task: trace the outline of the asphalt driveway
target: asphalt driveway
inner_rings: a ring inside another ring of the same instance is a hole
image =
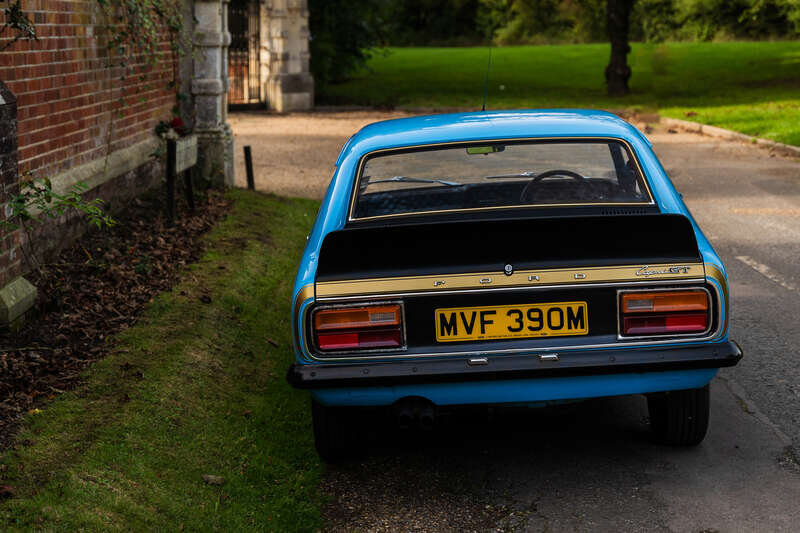
[[[744,348],[745,358],[736,368],[723,370],[712,385],[712,422],[707,439],[695,449],[673,449],[652,444],[647,431],[645,401],[639,397],[613,398],[539,410],[493,412],[457,417],[435,434],[399,436],[390,429],[372,432],[372,453],[362,462],[329,469],[324,486],[333,499],[328,511],[330,529],[384,531],[413,530],[644,531],[797,531],[800,520],[800,472],[796,451],[800,442],[800,259],[800,161],[777,157],[757,147],[657,129],[649,133],[659,157],[705,232],[726,263],[732,283],[732,335]],[[401,113],[339,112],[279,116],[258,113],[234,114],[231,118],[238,150],[245,144],[253,145],[257,188],[283,195],[321,198],[330,179],[336,154],[349,135],[368,122],[397,116]],[[237,183],[244,184],[244,167],[237,151]]]

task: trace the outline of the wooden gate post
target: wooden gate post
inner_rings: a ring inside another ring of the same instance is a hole
[[[166,209],[167,217],[167,226],[170,227],[174,225],[175,215],[175,191],[177,171],[177,142],[172,139],[167,139],[166,177],[167,199],[167,205]]]

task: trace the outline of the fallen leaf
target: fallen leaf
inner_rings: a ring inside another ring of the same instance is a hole
[[[214,485],[219,486],[225,484],[225,480],[222,476],[209,475],[207,474],[202,476],[205,482],[210,485]]]
[[[6,485],[0,485],[0,499],[3,499],[10,498],[14,496],[14,489],[12,486]]]
[[[87,233],[73,245],[66,248],[48,266],[48,275],[31,274],[31,280],[39,289],[40,301],[36,319],[14,333],[0,332],[0,346],[12,348],[0,353],[0,448],[12,446],[17,424],[24,416],[35,416],[38,401],[70,389],[78,382],[85,368],[116,349],[109,341],[111,335],[135,325],[144,305],[156,295],[172,288],[182,277],[180,266],[196,261],[202,249],[201,237],[227,210],[228,203],[211,192],[208,202],[199,207],[194,215],[183,216],[179,227],[163,229],[161,202],[157,201],[133,201],[116,217],[120,223],[107,231]],[[124,360],[119,362],[120,371],[132,379],[143,379],[144,375]],[[87,251],[101,250],[87,263]]]

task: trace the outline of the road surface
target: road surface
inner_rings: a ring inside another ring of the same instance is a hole
[[[676,449],[652,444],[647,430],[645,401],[640,397],[613,398],[538,410],[462,413],[434,434],[399,435],[389,427],[372,434],[372,452],[360,462],[329,469],[322,488],[332,497],[327,512],[329,529],[382,531],[501,530],[526,531],[800,531],[800,468],[797,461],[800,444],[800,217],[800,161],[783,158],[753,146],[656,128],[650,135],[660,159],[727,267],[732,284],[732,337],[742,345],[746,358],[735,368],[723,370],[712,384],[711,426],[706,440],[696,449]],[[401,115],[361,112],[289,115],[237,114],[231,117],[238,146],[253,144],[258,188],[280,194],[322,198],[339,149],[349,135],[368,122]],[[237,153],[237,181],[244,183],[243,166]]]

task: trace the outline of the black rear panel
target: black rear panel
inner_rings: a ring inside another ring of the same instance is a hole
[[[387,351],[382,354],[386,356],[399,355],[431,354],[444,355],[449,353],[514,350],[536,350],[555,346],[562,347],[589,345],[624,343],[617,340],[618,325],[617,296],[618,289],[633,289],[664,288],[664,284],[650,283],[637,283],[625,286],[585,287],[542,289],[492,290],[444,294],[433,294],[385,298],[392,301],[402,300],[404,304],[407,350],[395,352]],[[571,336],[558,336],[465,342],[437,342],[435,314],[437,309],[465,307],[538,304],[558,302],[586,302],[588,330],[587,335]],[[684,284],[669,284],[671,288],[703,286],[688,282]],[[711,330],[716,330],[718,317],[715,312],[712,316]],[[350,353],[351,357],[375,355],[368,353]],[[711,306],[718,310],[718,301]],[[710,294],[716,294],[709,285]],[[328,357],[341,357],[335,354]]]
[[[683,215],[654,214],[650,215],[605,216],[465,221],[401,225],[345,229],[328,234],[322,244],[317,272],[317,281],[466,272],[502,271],[505,264],[511,264],[516,270],[525,269],[701,261],[691,222]]]

